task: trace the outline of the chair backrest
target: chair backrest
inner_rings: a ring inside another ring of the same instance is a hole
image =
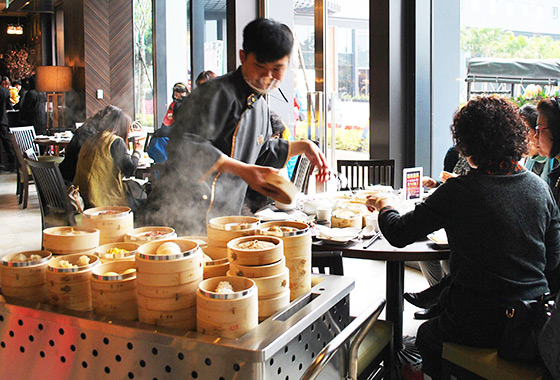
[[[342,190],[354,190],[363,189],[367,186],[374,185],[379,185],[394,186],[395,168],[395,160],[337,160],[337,171],[339,175],[345,177],[347,180],[347,186],[343,186]]]
[[[308,188],[309,178],[311,174],[311,164],[308,158],[304,155],[300,155],[297,160],[294,170],[292,174],[291,180],[301,193],[307,194]]]
[[[326,274],[326,269],[329,269],[329,275],[344,275],[343,266],[343,258],[342,251],[321,251],[315,252],[315,250],[312,254],[312,268],[318,268],[319,273]]]
[[[35,151],[36,155],[40,154],[38,145],[33,142],[36,136],[34,126],[25,126],[23,127],[13,127],[9,128],[10,131],[14,136],[20,147],[22,155],[27,149],[31,148]]]
[[[25,151],[24,159],[25,158],[35,161],[38,161],[38,158],[33,148],[30,148]]]
[[[144,152],[147,152],[148,150],[149,145],[153,136],[153,134],[152,132],[148,132],[146,136],[146,139],[144,147]]]
[[[43,230],[45,227],[45,217],[50,213],[63,213],[66,217],[67,225],[76,225],[74,214],[74,209],[71,203],[61,174],[57,162],[47,162],[35,161],[28,159],[26,161],[29,166],[33,176],[39,198],[41,209]]]
[[[10,133],[10,139],[11,139],[14,150],[18,164],[21,169],[21,173],[22,173],[27,176],[27,164],[24,158],[24,155],[21,148],[18,143],[16,139],[14,134]]]

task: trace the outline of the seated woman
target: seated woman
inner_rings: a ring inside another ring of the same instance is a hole
[[[102,119],[114,112],[119,112],[120,110],[113,106],[107,106],[90,118],[87,119],[81,127],[76,130],[72,139],[69,144],[65,149],[64,159],[59,166],[62,176],[68,185],[72,184],[76,172],[76,168],[80,151],[82,146],[89,137],[94,135],[100,131]]]
[[[424,372],[434,379],[441,378],[441,358],[443,341],[479,347],[497,347],[502,335],[505,307],[513,301],[535,299],[550,289],[544,273],[545,269],[556,268],[560,261],[560,214],[546,183],[519,165],[518,161],[527,148],[527,129],[516,106],[507,100],[496,97],[481,97],[470,101],[456,113],[451,130],[457,149],[469,162],[472,168],[467,175],[449,179],[412,211],[402,216],[391,206],[389,199],[381,196],[370,196],[366,203],[370,210],[379,209],[379,224],[385,238],[394,246],[403,247],[441,228],[446,230],[450,248],[450,284],[440,296],[441,314],[419,326],[416,342],[422,356]]]
[[[74,180],[74,184],[78,186],[81,194],[87,207],[112,206],[129,206],[128,198],[123,187],[122,176],[132,176],[136,170],[142,152],[135,150],[132,155],[128,154],[126,143],[131,119],[120,108],[116,108],[100,121],[100,131],[88,138],[80,151]]]
[[[527,103],[520,108],[520,112],[528,127],[529,140],[528,147],[528,155],[521,160],[526,169],[538,175],[546,182],[550,185],[550,180],[548,177],[549,172],[559,163],[555,159],[540,155],[538,149],[538,143],[536,127],[538,115],[537,107],[535,105]]]

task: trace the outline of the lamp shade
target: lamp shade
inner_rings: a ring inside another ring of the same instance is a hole
[[[72,68],[68,66],[38,66],[36,69],[36,83],[37,91],[46,92],[68,92],[72,90]]]

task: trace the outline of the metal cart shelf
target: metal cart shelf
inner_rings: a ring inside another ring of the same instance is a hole
[[[236,340],[133,322],[112,320],[91,312],[74,312],[56,308],[43,304],[32,304],[9,298],[6,303],[0,303],[0,371],[2,378],[59,380],[72,379],[225,379],[299,379],[320,351],[341,331],[350,323],[349,310],[349,294],[354,286],[354,279],[338,276],[324,276],[311,292],[297,299],[287,307],[261,323],[254,329]],[[323,372],[325,378],[341,378],[342,358],[335,358]]]

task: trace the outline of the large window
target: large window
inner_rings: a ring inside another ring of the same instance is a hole
[[[149,127],[154,127],[154,99],[152,45],[152,0],[134,0],[133,4],[134,8],[134,86],[135,108],[135,119],[140,121],[142,125]]]

